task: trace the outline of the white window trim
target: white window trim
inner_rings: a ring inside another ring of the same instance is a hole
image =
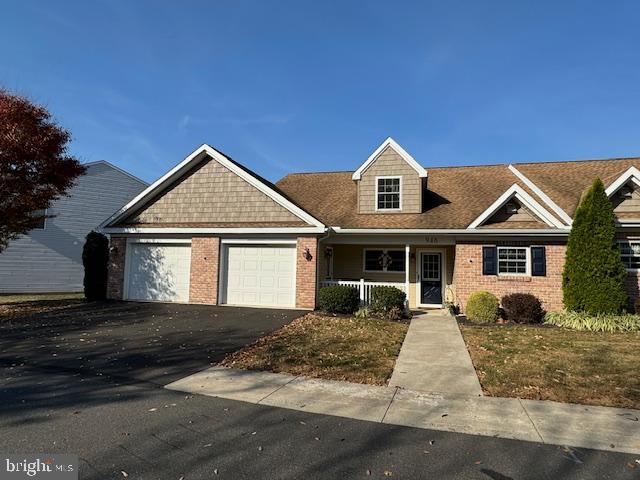
[[[530,246],[513,246],[503,245],[501,246],[497,246],[496,257],[496,268],[497,276],[510,277],[526,277],[531,276],[531,253]],[[510,272],[500,273],[500,267],[499,251],[502,249],[525,249],[526,253],[525,263],[526,269],[525,273],[516,273]]]
[[[366,270],[366,251],[376,251],[381,250],[384,252],[394,251],[395,252],[401,252],[405,255],[405,250],[401,248],[364,248],[362,256],[362,271],[365,273],[373,273],[396,274],[405,274],[407,269],[406,260],[405,261],[405,266],[404,270],[400,271],[389,271],[383,268],[383,270]]]
[[[633,244],[631,243],[640,244],[640,239],[636,238],[628,238],[626,239],[618,239],[617,242],[618,248],[620,251],[620,244],[624,243]],[[625,267],[626,272],[632,273],[636,273],[640,272],[640,268],[629,268]],[[630,256],[628,255],[623,255],[621,252],[620,255],[621,257],[626,256]]]
[[[375,176],[375,211],[384,212],[398,212],[402,211],[403,204],[402,199],[403,184],[401,175],[393,175],[389,176]],[[378,192],[378,184],[379,180],[383,180],[386,179],[399,179],[399,208],[378,208],[378,197],[380,193],[384,194],[384,192]]]

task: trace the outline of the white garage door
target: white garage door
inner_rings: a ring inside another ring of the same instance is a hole
[[[128,259],[126,273],[128,277],[126,298],[130,300],[137,300],[171,302],[189,302],[189,289],[191,246],[186,244],[136,243],[127,245]]]
[[[295,246],[227,246],[226,251],[226,273],[223,293],[224,297],[223,303],[235,305],[282,307],[295,307]]]

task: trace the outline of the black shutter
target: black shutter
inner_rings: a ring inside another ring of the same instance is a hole
[[[532,263],[531,270],[532,276],[546,276],[546,258],[545,247],[541,246],[531,247],[531,251]]]
[[[497,248],[494,246],[483,246],[483,256],[482,275],[497,275]]]

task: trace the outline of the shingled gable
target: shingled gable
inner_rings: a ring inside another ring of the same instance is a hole
[[[205,143],[102,224],[102,228],[109,233],[129,233],[139,231],[187,231],[191,232],[234,231],[282,231],[318,233],[325,230],[323,224],[284,195],[277,187]]]
[[[352,175],[352,179],[357,181],[361,179],[363,174],[377,159],[382,152],[388,148],[391,148],[416,171],[419,177],[424,178],[428,176],[426,170],[407,152],[394,140],[389,136],[366,160]]]
[[[468,229],[474,229],[480,227],[494,215],[504,206],[513,199],[517,200],[519,204],[523,206],[536,217],[545,223],[550,227],[561,228],[566,228],[568,227],[557,219],[518,184],[514,184],[499,197],[480,215],[469,224]]]

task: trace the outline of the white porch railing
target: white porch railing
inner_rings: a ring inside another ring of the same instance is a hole
[[[398,288],[407,294],[405,286],[405,283],[397,282],[380,282],[366,281],[363,279],[358,280],[322,280],[320,283],[320,287],[331,285],[349,285],[359,290],[360,300],[362,305],[369,305],[371,298],[371,288],[379,286],[390,286]]]

